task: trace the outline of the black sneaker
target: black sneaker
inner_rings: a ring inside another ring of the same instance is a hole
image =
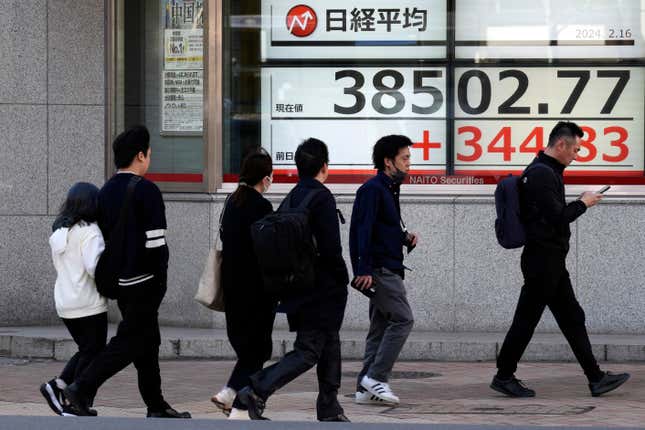
[[[55,414],[60,415],[63,413],[63,405],[65,404],[63,390],[59,388],[56,382],[56,378],[55,378],[45,383],[40,386],[40,391],[43,396],[47,402],[49,406]]]
[[[75,411],[77,416],[96,416],[96,410],[93,415],[92,411],[90,411],[89,406],[88,399],[85,398],[80,391],[76,383],[73,383],[65,388],[63,392],[70,405]]]
[[[600,381],[594,383],[590,383],[589,386],[592,396],[596,397],[613,390],[619,387],[624,383],[630,378],[630,373],[624,373],[616,374],[609,372],[605,372],[604,375]]]
[[[69,404],[64,404],[63,406],[63,410],[61,415],[64,416],[70,417],[81,416],[80,412],[73,406]],[[90,408],[88,410],[89,415],[86,416],[98,416],[98,412],[94,409]]]
[[[513,376],[507,379],[502,379],[495,375],[489,387],[496,391],[511,397],[525,398],[530,397],[535,397],[535,391],[530,389],[523,384],[521,380],[519,380]]]
[[[335,416],[319,419],[319,421],[324,422],[352,422],[342,413]]]
[[[248,408],[249,415],[252,420],[270,420],[267,418],[262,416],[265,408],[265,401],[256,394],[250,386],[246,386],[241,390],[237,393],[237,397],[240,402]]]
[[[179,412],[166,403],[166,408],[161,411],[152,411],[148,408],[147,417],[150,418],[171,418],[184,419],[188,419],[193,418],[189,412]]]

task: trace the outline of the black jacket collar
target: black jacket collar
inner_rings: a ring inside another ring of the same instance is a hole
[[[562,164],[556,159],[546,154],[541,150],[538,154],[538,159],[542,162],[548,165],[554,169],[554,171],[562,175],[564,170],[567,167]]]
[[[305,188],[324,188],[326,187],[322,183],[317,180],[313,178],[304,177],[299,179],[298,185]]]
[[[397,183],[390,177],[382,171],[377,172],[377,177],[380,181],[385,187],[393,192],[398,192],[401,184]]]

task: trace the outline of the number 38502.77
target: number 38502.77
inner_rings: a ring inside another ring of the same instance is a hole
[[[406,107],[407,97],[415,97],[425,104],[412,103],[412,113],[420,115],[430,115],[439,111],[445,102],[442,88],[428,84],[427,80],[434,79],[437,84],[443,85],[438,79],[443,79],[443,70],[414,70],[412,92],[406,85],[404,74],[394,69],[385,69],[375,73],[372,80],[372,85],[375,91],[371,99],[372,108],[378,113],[384,115],[394,115],[399,113]],[[461,111],[470,115],[480,115],[486,113],[491,106],[493,86],[488,73],[481,69],[466,70],[458,79],[456,88],[457,104]],[[509,79],[515,80],[516,86],[512,94],[497,106],[497,114],[534,114],[530,105],[518,105],[529,87],[529,76],[524,71],[517,69],[499,70],[499,82]],[[350,105],[333,104],[334,112],[345,115],[359,114],[366,106],[365,76],[360,70],[344,69],[335,72],[335,81],[353,79],[353,85],[343,87],[343,94],[354,97],[354,103]],[[596,78],[603,81],[602,87],[607,87],[607,97],[600,109],[600,114],[611,114],[620,98],[630,79],[630,70],[597,70],[595,74]],[[560,69],[556,71],[555,78],[564,80],[575,79],[575,83],[559,114],[571,114],[591,78],[591,70],[576,70]],[[468,89],[470,85],[479,85],[479,99],[476,103]],[[604,83],[608,79],[616,79],[613,89]]]

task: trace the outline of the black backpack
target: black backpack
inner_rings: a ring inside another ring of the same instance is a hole
[[[289,297],[313,288],[315,283],[315,265],[317,254],[317,249],[311,228],[308,206],[312,200],[321,190],[311,190],[297,207],[292,206],[292,192],[288,194],[276,212],[268,215],[254,223],[251,227],[251,235],[255,254],[257,258],[262,276],[265,290],[269,293],[279,298]]]
[[[125,233],[128,211],[136,185],[142,179],[140,176],[134,175],[128,183],[124,200],[120,213],[119,219],[111,233],[109,238],[105,238],[105,249],[99,258],[95,271],[95,281],[98,293],[103,296],[112,299],[117,299],[119,296],[119,286],[118,282],[124,253],[125,241]]]
[[[551,169],[542,163],[533,163],[526,168],[521,176],[517,176],[509,175],[501,180],[497,185],[495,192],[495,204],[497,217],[495,221],[495,230],[497,239],[500,245],[507,249],[512,249],[524,246],[526,242],[526,236],[525,229],[520,216],[520,197],[519,195],[520,181],[529,170],[539,167]]]

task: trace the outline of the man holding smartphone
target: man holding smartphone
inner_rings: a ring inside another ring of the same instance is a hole
[[[369,311],[370,325],[367,337],[363,368],[358,377],[355,401],[360,404],[399,404],[399,399],[390,388],[388,380],[395,362],[413,326],[413,316],[407,300],[404,282],[403,246],[410,252],[417,244],[417,236],[407,231],[401,219],[399,200],[400,186],[410,169],[410,138],[398,135],[392,135],[379,138],[373,149],[373,162],[378,173],[358,189],[353,208],[350,230],[350,254],[355,278],[352,282],[353,287],[363,291],[370,297]]]
[[[566,204],[563,171],[577,157],[583,132],[579,126],[571,122],[560,122],[551,130],[547,148],[540,152],[523,174],[520,181],[520,211],[527,238],[521,258],[521,265],[524,281],[512,324],[506,336],[497,360],[498,371],[490,386],[494,390],[512,397],[534,397],[536,393],[514,377],[517,365],[529,342],[546,306],[548,306],[572,349],[588,380],[591,393],[594,397],[618,388],[629,378],[629,373],[615,374],[601,371],[593,354],[585,325],[585,314],[575,296],[566,266],[566,256],[569,250],[570,224],[602,199],[601,192],[584,192],[577,200]]]

